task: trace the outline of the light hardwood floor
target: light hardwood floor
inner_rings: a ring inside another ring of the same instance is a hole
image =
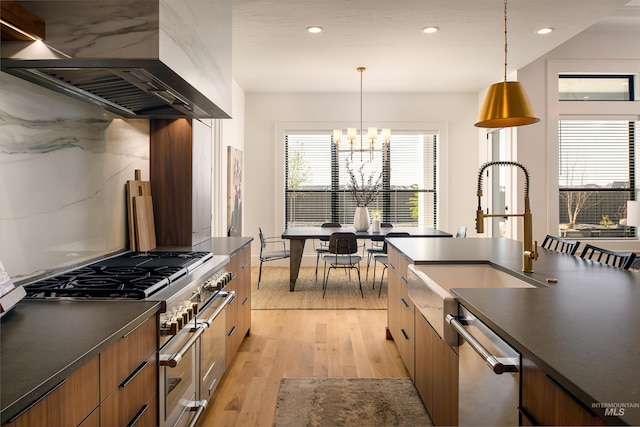
[[[409,377],[393,341],[386,340],[385,328],[387,323],[386,310],[252,310],[251,336],[246,337],[238,352],[227,368],[226,372],[199,423],[198,427],[229,426],[272,426],[280,380],[284,377]]]

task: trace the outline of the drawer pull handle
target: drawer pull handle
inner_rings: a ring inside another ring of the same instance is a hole
[[[242,305],[246,305],[246,304],[248,301],[248,297],[245,297],[243,301],[242,300]]]
[[[541,425],[535,421],[535,420],[524,407],[518,407],[518,409],[521,415],[527,420],[529,424],[536,426]]]
[[[234,333],[236,329],[236,325],[234,325],[231,329],[228,334],[229,338]]]
[[[409,304],[407,302],[404,298],[401,298],[401,302],[404,304],[405,308],[409,308]]]
[[[146,411],[148,409],[148,405],[144,404],[140,409],[134,416],[130,422],[125,426],[129,427],[133,427],[138,421]]]
[[[38,403],[44,399],[59,388],[66,382],[66,378],[65,378],[33,402],[14,416],[10,418],[7,422],[10,423],[14,421],[33,407]]]
[[[120,388],[124,388],[147,366],[148,362],[144,361],[119,385]]]
[[[579,406],[588,412],[592,417],[598,417],[589,407],[579,400],[562,385],[550,376],[547,374],[545,374],[545,378],[546,378],[569,398],[575,402]]]
[[[406,277],[402,276],[401,275],[401,279],[406,283],[404,284],[408,284],[408,279]]]
[[[401,329],[402,334],[403,334],[405,339],[408,340],[410,339],[408,335],[405,331],[404,329]]]
[[[244,262],[242,265],[241,269],[246,269],[249,263],[248,262]]]

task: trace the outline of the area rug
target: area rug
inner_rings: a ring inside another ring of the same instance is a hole
[[[295,426],[432,426],[433,424],[410,378],[282,378],[280,385],[274,419],[274,427]]]
[[[386,276],[380,297],[378,297],[381,269],[377,270],[375,290],[373,287],[373,272],[370,271],[369,281],[365,281],[366,267],[361,269],[361,278],[364,297],[360,294],[356,270],[351,272],[351,278],[342,270],[335,270],[331,272],[325,298],[322,295],[322,272],[320,271],[317,283],[315,277],[315,267],[302,267],[300,271],[294,292],[290,292],[289,275],[289,269],[285,267],[264,267],[259,290],[257,287],[258,275],[257,267],[252,269],[252,309],[387,309],[387,283]]]

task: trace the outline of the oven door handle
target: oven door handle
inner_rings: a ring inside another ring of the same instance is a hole
[[[195,343],[198,339],[206,330],[206,325],[199,324],[193,334],[186,343],[182,346],[178,352],[171,354],[161,354],[159,357],[159,365],[162,366],[176,367],[185,355]]]
[[[203,321],[209,328],[213,322],[216,318],[224,309],[236,296],[236,291],[231,291],[227,292],[223,291],[217,295],[225,298],[223,302],[219,305],[211,316]]]

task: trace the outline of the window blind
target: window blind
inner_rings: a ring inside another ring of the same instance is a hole
[[[559,125],[559,170],[560,220],[562,229],[576,230],[576,237],[628,237],[632,231],[619,221],[626,219],[626,201],[635,199],[636,180],[635,171],[636,133],[638,122],[621,120],[560,120]]]

